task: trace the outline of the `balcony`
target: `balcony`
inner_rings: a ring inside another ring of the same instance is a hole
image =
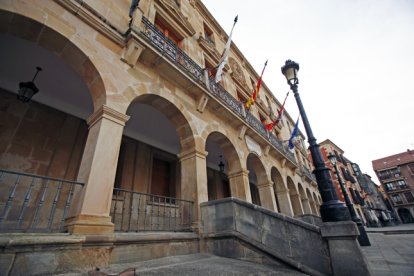
[[[316,184],[316,179],[313,173],[310,172],[309,169],[308,169],[304,166],[303,165],[302,170],[304,174],[308,179],[311,182],[315,182]]]
[[[173,80],[178,84],[184,87],[187,87],[187,91],[191,93],[195,96],[206,93],[211,96],[219,103],[224,106],[243,123],[251,128],[267,142],[275,148],[277,152],[289,160],[293,166],[297,166],[294,156],[281,141],[276,138],[273,134],[268,132],[262,123],[255,117],[244,109],[244,105],[229,93],[211,77],[207,77],[207,72],[203,69],[184,52],[171,41],[150,22],[144,17],[142,17],[143,28],[141,31],[140,37],[144,38],[146,43],[147,49],[144,50],[140,58],[141,61],[152,66],[157,66],[159,72],[169,79]]]

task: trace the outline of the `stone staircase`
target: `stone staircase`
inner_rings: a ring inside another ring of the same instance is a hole
[[[98,268],[97,270],[82,274],[60,274],[67,276],[83,275],[98,276],[109,276],[156,275],[244,275],[307,275],[289,268],[272,264],[260,264],[248,261],[239,260],[216,256],[208,254],[193,254],[189,255],[174,256],[140,262],[111,265],[105,268]]]

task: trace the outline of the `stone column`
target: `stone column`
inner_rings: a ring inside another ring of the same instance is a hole
[[[65,225],[70,233],[79,234],[95,234],[110,233],[114,231],[114,226],[109,215],[111,205],[114,183],[119,152],[124,125],[130,117],[104,105],[88,119],[89,131],[88,136],[78,174],[77,181],[84,183],[85,185],[78,197],[73,199],[70,214],[66,221]]]
[[[251,203],[252,201],[250,190],[249,183],[248,175],[249,171],[244,169],[241,169],[240,171],[228,173],[229,183],[230,184],[231,196],[232,196]]]
[[[320,228],[322,237],[328,241],[328,248],[331,261],[332,275],[338,276],[359,275],[372,275],[366,260],[357,241],[357,237],[359,234],[356,224],[351,221],[346,221],[342,222],[324,222]]]
[[[276,192],[278,203],[279,201],[279,208],[280,208],[279,212],[292,217],[294,216],[294,213],[292,207],[292,203],[291,203],[288,190],[284,190],[286,191],[282,191]]]
[[[290,194],[290,198],[292,205],[294,216],[296,216],[303,215],[304,213],[300,199],[300,198],[299,194],[295,193],[297,194]]]
[[[274,195],[273,182],[267,182],[269,183],[257,185],[259,192],[260,200],[262,207],[264,207],[270,210],[277,212],[278,210],[277,211],[276,201]]]
[[[304,214],[312,214],[310,203],[308,198],[304,197],[302,198],[301,199],[301,203],[303,208]]]
[[[192,218],[193,218],[192,226],[195,231],[199,231],[201,222],[200,203],[207,202],[208,200],[207,176],[206,157],[208,153],[203,150],[195,150],[187,152],[179,154],[180,163],[181,171],[181,198],[185,200],[193,201],[194,202]]]

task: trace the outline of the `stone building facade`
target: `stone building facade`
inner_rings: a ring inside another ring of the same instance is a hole
[[[273,118],[281,105],[264,83],[255,105],[247,112],[242,102],[249,97],[259,76],[234,43],[220,84],[215,83],[209,70],[217,65],[227,40],[227,34],[200,1],[142,0],[131,22],[128,16],[131,1],[88,0],[84,1],[70,0],[40,1],[11,0],[0,2],[0,40],[2,61],[0,79],[0,166],[5,184],[0,198],[3,205],[2,228],[26,231],[43,229],[81,234],[111,233],[117,231],[162,230],[173,222],[177,229],[200,231],[200,203],[227,197],[234,197],[292,217],[319,214],[320,197],[301,136],[294,153],[290,152],[283,141],[290,137],[293,121],[286,112],[284,118],[270,133],[262,123]],[[23,103],[16,98],[19,82],[30,80],[37,65],[43,68],[34,82],[40,90],[29,103]]]
[[[381,227],[386,226],[393,225],[398,222],[396,216],[387,201],[388,201],[383,195],[380,188],[372,179],[370,175],[362,173],[358,164],[352,163],[351,165],[355,176],[363,191],[364,204],[363,209],[365,216],[367,219],[367,226],[372,227]]]
[[[392,206],[402,223],[414,223],[414,150],[407,150],[407,151],[372,161],[373,168]]]
[[[363,209],[365,206],[365,202],[363,196],[365,192],[361,187],[359,182],[354,176],[354,170],[352,166],[352,162],[347,159],[344,155],[344,151],[331,141],[328,139],[321,142],[320,145],[323,157],[325,161],[325,166],[330,169],[332,178],[339,198],[342,201],[344,201],[344,196],[340,186],[338,178],[335,173],[334,166],[329,162],[328,155],[332,153],[336,156],[339,173],[343,181],[349,197],[358,215],[365,224],[366,224],[368,220],[363,211]]]

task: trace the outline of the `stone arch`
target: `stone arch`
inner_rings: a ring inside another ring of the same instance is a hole
[[[278,211],[286,215],[293,216],[293,213],[290,200],[289,193],[288,189],[287,189],[280,172],[279,171],[276,167],[272,167],[271,170],[271,178],[273,182],[274,193],[276,201]]]
[[[309,202],[309,200],[307,196],[306,192],[301,183],[298,183],[298,191],[300,196],[301,204],[305,215],[306,214],[311,214],[311,208]]]
[[[211,139],[213,141],[218,145],[219,145],[223,152],[224,157],[227,164],[228,165],[227,172],[236,172],[241,170],[242,168],[241,164],[240,157],[234,145],[228,137],[224,134],[218,131],[212,131],[208,136],[206,140],[207,144],[207,140]]]
[[[179,147],[180,145],[179,153],[184,153],[196,150],[196,143],[193,128],[190,123],[191,118],[185,111],[178,106],[172,101],[162,95],[152,94],[145,94],[136,97],[131,103],[128,107],[127,111],[127,115],[133,115],[131,113],[135,104],[142,104],[147,105],[155,109],[166,117],[173,126],[176,132],[179,139]],[[128,128],[128,122],[127,125]],[[202,149],[198,148],[200,150]]]
[[[403,224],[404,223],[413,223],[414,221],[414,219],[409,209],[402,207],[397,210],[398,214]]]
[[[287,179],[287,185],[289,192],[290,199],[292,206],[294,216],[298,216],[303,215],[303,211],[302,206],[300,200],[300,196],[292,179],[288,176]]]
[[[38,47],[48,50],[60,58],[63,62],[71,67],[81,78],[85,83],[92,99],[93,110],[96,111],[107,102],[105,83],[93,60],[93,56],[86,53],[71,41],[70,35],[59,29],[59,25],[51,26],[48,20],[41,22],[16,13],[4,10],[0,10],[0,20],[5,27],[0,29],[0,34],[5,35],[9,35],[29,42]],[[33,69],[38,65],[31,65]]]
[[[249,180],[250,190],[252,198],[252,202],[257,205],[261,205],[261,199],[259,191],[259,187],[263,185],[267,185],[269,182],[267,177],[266,170],[263,164],[258,155],[254,153],[250,153],[247,157],[246,164],[247,164],[247,168],[249,172]]]
[[[245,200],[245,192],[243,183],[239,181],[240,178],[238,173],[242,171],[242,168],[239,155],[234,145],[226,135],[218,131],[212,131],[206,138],[205,148],[208,153],[207,158],[208,196],[209,194],[209,200],[232,196],[240,198]],[[218,164],[223,163],[223,171],[221,172]]]

